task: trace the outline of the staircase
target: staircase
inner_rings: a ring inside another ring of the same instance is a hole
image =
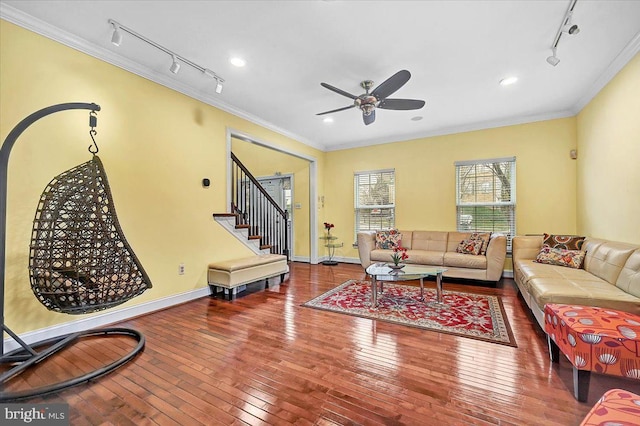
[[[288,232],[288,212],[280,208],[273,199],[235,155],[231,153],[232,164],[231,183],[230,181],[232,198],[230,209],[230,213],[213,214],[214,219],[248,247],[256,254],[272,253],[285,255],[289,261]]]

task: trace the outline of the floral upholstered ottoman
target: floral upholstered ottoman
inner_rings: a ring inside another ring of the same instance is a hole
[[[559,352],[562,351],[573,365],[574,396],[579,402],[587,401],[590,372],[615,375],[640,380],[640,316],[616,310],[594,307],[572,305],[548,304],[545,307],[545,329],[548,339],[551,358],[553,362],[559,362]]]
[[[640,396],[628,391],[617,389],[613,389],[606,392],[592,408],[579,426],[625,425],[640,425]]]

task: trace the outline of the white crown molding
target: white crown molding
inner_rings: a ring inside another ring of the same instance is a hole
[[[25,333],[19,336],[25,343],[30,344],[44,340],[72,333],[79,332],[127,320],[142,315],[146,314],[210,295],[210,291],[209,286],[170,296],[138,305],[115,310],[49,327],[44,328]],[[16,341],[11,338],[6,338],[3,342],[4,353],[21,347]]]
[[[615,77],[629,62],[632,59],[640,52],[640,31],[634,37],[621,51],[594,83],[577,102],[572,109],[576,115]]]
[[[408,141],[418,139],[482,130],[509,126],[570,117],[576,114],[571,110],[563,110],[563,111],[518,117],[507,118],[467,124],[437,129],[432,131],[409,134],[402,136],[402,139],[387,137],[376,139],[370,139],[331,146],[327,151],[332,151],[398,142]]]
[[[0,3],[0,18],[98,59],[111,64],[166,87],[248,121],[319,150],[324,151],[325,147],[301,136],[284,129],[253,115],[229,105],[220,100],[218,96],[197,91],[187,85],[171,79],[160,73],[142,66],[107,49],[96,45],[43,21],[25,13],[7,4]]]

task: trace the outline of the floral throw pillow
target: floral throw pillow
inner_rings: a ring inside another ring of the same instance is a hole
[[[457,247],[456,252],[458,253],[476,255],[480,254],[481,249],[483,244],[483,239],[465,239],[460,242]]]
[[[567,250],[581,250],[582,246],[584,242],[585,238],[584,236],[566,235],[559,235],[549,234],[545,233],[543,237],[543,247],[559,248]]]
[[[397,247],[401,246],[401,242],[402,234],[395,229],[383,231],[376,231],[376,249],[393,249]]]
[[[586,252],[579,250],[568,250],[560,248],[542,247],[534,262],[546,264],[555,265],[579,269],[581,268],[586,254]]]
[[[477,233],[477,232],[471,234],[469,239],[476,240],[482,240],[483,242],[481,249],[479,254],[484,255],[486,254],[486,252],[489,242],[491,238],[491,234],[490,232],[486,233]]]

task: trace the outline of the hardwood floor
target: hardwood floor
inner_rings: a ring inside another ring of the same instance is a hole
[[[372,424],[397,425],[577,425],[600,396],[610,388],[638,389],[638,381],[592,374],[588,403],[578,403],[573,397],[571,364],[563,358],[558,366],[549,361],[545,337],[518,296],[513,281],[505,278],[494,288],[471,283],[445,283],[444,288],[501,295],[518,348],[301,307],[302,303],[352,278],[365,278],[360,265],[343,264],[332,266],[292,263],[290,276],[284,284],[265,289],[258,288],[231,302],[207,297],[118,324],[142,331],[147,340],[145,352],[123,367],[88,384],[24,402],[69,402],[71,425],[260,424],[339,425]],[[125,338],[107,340],[88,339],[13,382],[7,391],[42,384],[105,363],[132,346]]]

